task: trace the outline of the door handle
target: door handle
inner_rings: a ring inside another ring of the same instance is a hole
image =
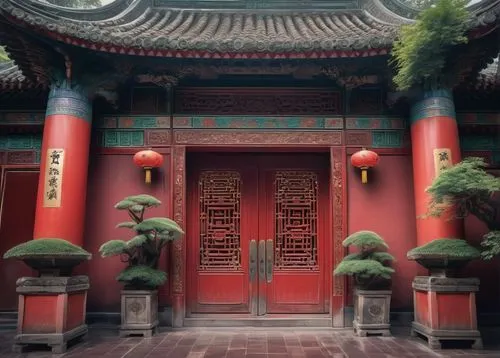
[[[267,283],[268,283],[272,282],[273,274],[274,259],[273,240],[269,239],[266,242],[266,279]]]
[[[257,245],[256,240],[252,240],[250,241],[249,254],[249,277],[251,283],[255,280],[257,271]]]
[[[266,278],[266,247],[265,243],[266,244],[264,240],[260,240],[258,246],[258,259],[259,281],[263,282]]]

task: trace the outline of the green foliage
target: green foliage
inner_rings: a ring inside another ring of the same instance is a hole
[[[134,287],[138,288],[158,286],[162,284],[166,278],[166,274],[158,270],[158,261],[162,251],[168,241],[180,238],[184,233],[178,224],[169,218],[157,217],[145,219],[144,214],[147,209],[158,206],[162,203],[151,195],[142,194],[127,197],[116,204],[115,208],[119,210],[126,210],[132,221],[124,222],[117,225],[117,228],[127,228],[131,229],[135,232],[135,236],[128,241],[116,240],[112,240],[102,245],[99,251],[103,257],[120,255],[123,260],[128,263],[128,267],[118,276],[118,281],[126,283],[127,287]]]
[[[154,230],[160,232],[166,232],[164,231],[173,232],[177,232],[183,234],[182,230],[176,222],[168,218],[154,217],[155,218],[150,218],[143,221],[139,224],[135,226],[135,229],[139,231],[145,231]]]
[[[370,231],[359,231],[352,234],[345,239],[342,243],[344,247],[354,246],[364,251],[373,249],[384,248],[388,247],[384,240],[380,236],[374,232]]]
[[[335,275],[343,275],[356,276],[358,280],[368,280],[374,277],[377,277],[387,279],[391,279],[391,274],[395,271],[391,267],[387,267],[383,265],[379,262],[374,260],[368,260],[364,259],[360,260],[356,259],[357,260],[342,260],[337,267],[334,272]]]
[[[392,268],[387,266],[395,259],[392,255],[384,251],[388,246],[382,238],[377,233],[370,231],[359,231],[347,237],[343,242],[344,247],[354,246],[358,248],[359,252],[349,254],[345,257],[334,270],[334,275],[345,275],[354,276],[358,284],[364,286],[369,285],[369,281],[375,281],[381,279],[390,279],[390,275],[395,271]]]
[[[140,287],[149,288],[153,289],[164,284],[167,279],[166,273],[148,266],[138,265],[140,266],[129,266],[124,270],[120,272],[116,278],[118,281],[124,283],[127,287],[132,288]]]
[[[51,4],[64,7],[79,8],[94,8],[103,6],[101,0],[47,0],[45,1]]]
[[[41,238],[39,239],[31,240],[18,245],[7,251],[3,256],[4,259],[14,258],[21,259],[27,257],[38,257],[42,256],[49,257],[71,256],[84,257],[88,259],[91,259],[91,254],[82,248],[62,239],[52,238]]]
[[[495,230],[489,232],[483,236],[481,244],[483,250],[481,253],[482,259],[489,260],[500,254],[500,230]]]
[[[123,253],[127,250],[127,245],[125,241],[121,240],[110,240],[102,245],[99,249],[99,253],[100,252],[102,257],[108,257],[117,255],[121,255]]]
[[[493,199],[492,195],[496,192],[500,190],[500,179],[486,172],[487,165],[483,158],[465,158],[462,162],[461,162],[443,171],[439,176],[435,178],[431,185],[426,191],[432,197],[429,206],[428,215],[433,216],[440,216],[451,207],[455,207],[454,217],[462,218],[470,214],[474,215],[487,224],[490,229],[494,229],[498,223],[496,223],[496,213],[498,204]]]
[[[116,225],[116,228],[129,228],[129,229],[133,228],[136,224],[136,222],[130,221],[126,222],[123,222]]]
[[[415,87],[426,89],[433,89],[449,87],[454,79],[452,73],[445,73],[451,49],[456,45],[466,43],[467,39],[465,35],[469,13],[466,8],[468,0],[438,0],[436,4],[423,10],[414,23],[402,27],[398,39],[394,42],[391,63],[397,72],[393,80],[399,90],[405,90]]]
[[[410,259],[418,258],[419,257],[453,259],[461,259],[472,260],[480,257],[480,251],[470,245],[464,240],[458,239],[442,238],[440,239],[436,239],[424,245],[414,248],[407,253],[407,257]]]
[[[5,62],[10,61],[10,59],[8,53],[6,52],[4,47],[0,46],[0,62]]]
[[[487,165],[483,158],[466,158],[461,162],[443,171],[439,176],[435,178],[431,186],[426,191],[431,195],[427,215],[437,217],[451,212],[451,218],[462,218],[472,214],[486,224],[491,233],[484,236],[481,245],[483,249],[483,258],[489,259],[500,253],[500,249],[496,232],[500,232],[500,222],[498,218],[500,207],[500,200],[494,194],[500,191],[500,179],[488,173],[485,169]]]

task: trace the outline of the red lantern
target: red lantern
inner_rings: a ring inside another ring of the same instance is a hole
[[[136,165],[141,167],[145,169],[146,174],[145,179],[146,184],[151,184],[151,172],[152,168],[156,168],[161,166],[163,162],[163,156],[160,154],[152,150],[144,150],[139,152],[134,155],[133,160]]]
[[[365,184],[367,183],[367,169],[368,169],[377,165],[379,160],[378,154],[372,151],[364,149],[355,153],[351,157],[351,164],[356,167],[361,169],[362,173],[362,183]]]

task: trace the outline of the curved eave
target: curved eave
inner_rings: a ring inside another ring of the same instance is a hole
[[[127,8],[122,5],[128,1],[118,0],[114,6],[95,10],[88,10],[78,18],[78,12],[47,5],[42,6],[34,0],[25,0],[21,6],[16,0],[3,0],[0,4],[1,15],[10,22],[42,36],[76,46],[84,47],[96,51],[133,55],[165,57],[219,58],[321,58],[377,56],[387,54],[399,29],[400,21],[392,23],[384,19],[379,19],[367,9],[336,11],[301,11],[269,10],[262,12],[255,10],[243,10],[233,11],[194,9],[154,8],[150,0],[133,0]]]

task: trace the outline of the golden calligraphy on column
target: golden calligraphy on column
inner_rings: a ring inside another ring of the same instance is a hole
[[[63,176],[64,154],[64,149],[56,148],[48,148],[46,155],[46,163],[44,177],[45,186],[44,189],[44,194],[43,207],[51,207],[53,208],[61,206],[61,200]]]
[[[435,174],[436,178],[443,170],[450,168],[453,164],[452,163],[451,150],[448,148],[441,148],[437,149],[434,149],[433,152],[434,160]]]

